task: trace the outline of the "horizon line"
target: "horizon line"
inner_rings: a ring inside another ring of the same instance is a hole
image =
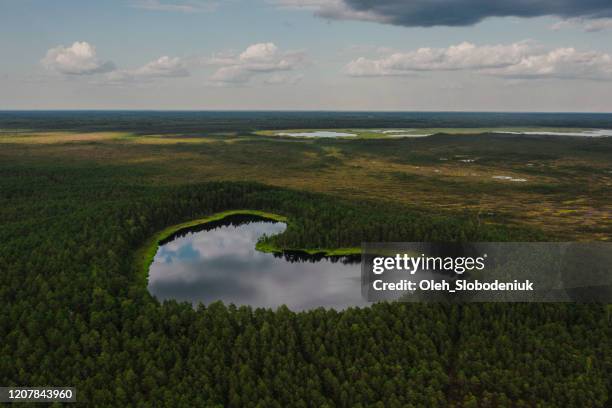
[[[142,109],[138,108],[128,109],[112,109],[102,108],[98,109],[63,108],[59,109],[0,109],[0,113],[15,112],[165,112],[191,112],[196,113],[213,112],[236,112],[247,113],[251,112],[256,113],[262,112],[279,113],[471,113],[528,114],[612,114],[612,111],[552,111],[538,110],[530,111],[478,110],[368,110],[318,109]]]

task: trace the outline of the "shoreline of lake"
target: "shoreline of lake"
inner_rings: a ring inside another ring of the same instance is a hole
[[[148,240],[136,251],[135,262],[137,270],[145,283],[147,282],[150,268],[161,243],[176,234],[188,229],[201,226],[227,218],[236,215],[250,215],[260,217],[265,220],[280,222],[289,224],[288,218],[282,215],[258,210],[229,210],[217,213],[201,218],[169,226],[155,234]],[[333,257],[340,256],[361,255],[361,248],[356,247],[342,248],[282,248],[260,241],[254,246],[257,251],[265,253],[282,254],[286,252],[300,252],[309,255],[317,255]]]

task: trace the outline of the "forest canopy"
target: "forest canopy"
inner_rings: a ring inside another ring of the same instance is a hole
[[[363,241],[545,241],[565,238],[508,216],[456,209],[372,199],[339,185],[339,194],[303,191],[329,188],[328,184],[308,184],[302,189],[272,185],[272,174],[304,174],[299,181],[307,180],[308,171],[329,175],[346,161],[335,149],[345,149],[352,161],[388,157],[385,166],[403,166],[402,182],[431,196],[432,181],[424,177],[407,176],[406,170],[439,162],[438,140],[375,143],[365,141],[350,145],[329,141],[302,144],[248,139],[233,144],[216,141],[195,146],[179,144],[149,146],[128,141],[78,141],[54,145],[7,143],[0,150],[0,385],[75,386],[78,400],[95,406],[242,407],[608,407],[612,389],[611,309],[608,305],[552,304],[382,304],[340,311],[319,309],[297,313],[281,306],[277,311],[215,303],[201,306],[152,298],[135,258],[137,250],[160,229],[232,209],[251,209],[281,214],[291,220],[285,233],[269,238],[279,248],[331,248],[357,246]],[[484,196],[521,193],[526,197],[563,198],[568,192],[555,184],[535,193],[534,186],[502,186],[477,184]],[[605,200],[604,186],[585,183],[587,171],[575,166],[554,168],[560,174],[575,173],[569,199],[581,194]],[[211,173],[237,179],[230,166],[248,166],[271,183],[213,180]],[[509,141],[499,141],[502,147],[492,164],[508,156],[513,163],[526,154],[538,158]],[[598,140],[594,146],[576,142],[561,142],[590,157],[610,147]],[[445,179],[436,184],[441,194],[455,194],[464,188]],[[342,177],[368,181],[359,170],[346,167]],[[466,149],[479,139],[456,139],[454,149]],[[605,229],[603,221],[588,227],[600,235]],[[551,146],[546,140],[531,140],[533,144]],[[481,151],[493,155],[491,148],[479,144]],[[226,167],[218,167],[215,157],[222,157]],[[433,149],[426,155],[417,149]],[[596,181],[604,180],[603,169]]]

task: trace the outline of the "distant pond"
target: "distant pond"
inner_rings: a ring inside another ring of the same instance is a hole
[[[275,308],[284,304],[294,311],[306,310],[321,307],[342,309],[352,306],[366,306],[370,304],[361,297],[360,263],[358,257],[325,257],[300,253],[272,254],[259,252],[255,248],[258,239],[265,234],[269,236],[283,232],[287,224],[249,215],[234,215],[221,220],[178,232],[161,243],[149,272],[148,290],[161,301],[169,299],[207,304],[220,300],[227,304],[246,305],[257,307]]]

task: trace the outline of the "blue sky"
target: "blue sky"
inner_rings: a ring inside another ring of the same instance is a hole
[[[483,7],[483,0],[381,0],[377,2],[369,0],[115,0],[100,2],[57,0],[0,0],[0,109],[311,109],[334,110],[483,110],[512,111],[612,111],[612,7],[595,0],[575,0],[498,1],[496,7]]]

